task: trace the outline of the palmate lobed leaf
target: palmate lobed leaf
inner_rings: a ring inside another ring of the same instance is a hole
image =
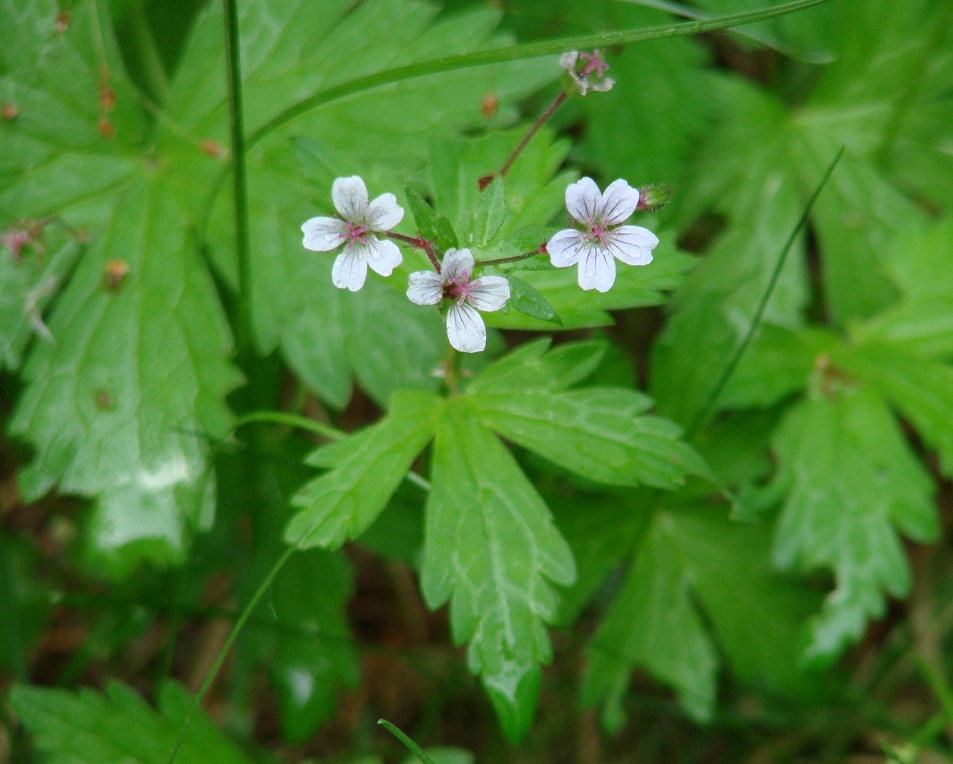
[[[548,508],[504,445],[483,425],[467,399],[458,399],[446,407],[437,433],[432,466],[433,487],[428,500],[421,587],[429,607],[436,608],[451,598],[450,615],[453,637],[458,644],[469,640],[468,663],[472,671],[479,673],[508,735],[515,740],[524,734],[533,718],[540,677],[539,665],[551,660],[551,648],[544,624],[555,619],[557,602],[552,583],[570,584],[576,573],[569,547],[554,526]]]
[[[14,415],[10,430],[29,439],[37,451],[33,463],[20,474],[20,485],[26,496],[36,498],[57,482],[62,490],[96,499],[87,541],[96,557],[107,560],[114,574],[121,574],[138,560],[182,561],[192,531],[210,526],[214,512],[214,477],[207,466],[208,437],[223,437],[231,421],[223,397],[239,383],[239,376],[225,359],[232,341],[208,274],[197,260],[185,227],[168,223],[186,216],[175,188],[159,177],[131,183],[115,201],[115,211],[97,240],[90,245],[48,321],[55,343],[39,343],[23,371],[28,384]],[[113,260],[125,262],[129,272],[114,289],[106,282],[105,265]]]
[[[823,390],[789,410],[773,441],[781,466],[775,487],[786,494],[776,532],[775,559],[782,567],[831,569],[837,586],[826,599],[822,612],[812,620],[810,642],[804,654],[808,660],[829,661],[849,643],[860,637],[868,619],[883,615],[887,595],[904,596],[909,588],[910,574],[897,531],[901,531],[918,541],[931,540],[937,531],[936,509],[933,502],[934,486],[927,472],[911,452],[891,414],[880,397],[868,387],[839,386],[832,380],[833,389]]]
[[[130,764],[166,764],[179,735],[180,726],[191,711],[192,698],[184,688],[169,682],[160,691],[159,710],[151,709],[132,688],[118,682],[110,682],[104,694],[86,688],[76,692],[22,685],[14,687],[11,696],[11,705],[51,764],[100,764],[104,762],[122,762]],[[248,764],[251,760],[200,711],[192,721],[176,760],[180,764]]]
[[[304,486],[293,499],[293,504],[301,508],[285,530],[285,541],[302,548],[317,546],[336,548],[349,539],[356,538],[370,526],[384,508],[416,457],[433,436],[444,407],[441,399],[424,391],[404,391],[394,395],[388,416],[373,426],[339,443],[316,450],[307,460],[311,465],[333,469]]]
[[[530,449],[565,468],[596,482],[632,486],[643,484],[670,489],[682,484],[687,472],[704,473],[706,468],[696,453],[680,439],[681,429],[669,421],[644,415],[652,401],[637,391],[608,388],[590,388],[567,392],[549,392],[541,391],[495,395],[485,393],[476,397],[476,404],[486,424],[514,443]]]
[[[723,658],[741,683],[779,694],[800,696],[810,691],[810,680],[796,665],[800,642],[799,627],[817,599],[773,570],[768,552],[770,528],[735,523],[714,507],[691,508],[671,505],[636,520],[617,510],[615,523],[601,529],[610,536],[631,536],[633,524],[639,527],[634,563],[628,570],[619,592],[587,649],[588,666],[583,688],[583,702],[603,704],[604,720],[611,729],[619,729],[625,721],[622,703],[634,667],[640,667],[676,691],[681,706],[697,721],[709,720],[714,710],[717,672]]]

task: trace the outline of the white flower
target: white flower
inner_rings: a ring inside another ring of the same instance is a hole
[[[628,265],[648,265],[652,260],[652,250],[660,241],[653,233],[642,227],[621,224],[634,212],[639,202],[639,191],[630,187],[624,179],[615,180],[602,195],[592,178],[585,177],[568,186],[566,192],[566,204],[569,212],[582,228],[571,228],[558,232],[546,244],[552,265],[559,268],[578,264],[578,282],[583,289],[607,292],[613,284],[616,274],[615,258]]]
[[[590,53],[571,51],[563,54],[560,59],[560,66],[567,71],[582,96],[586,95],[589,90],[600,92],[606,92],[612,89],[616,81],[604,76],[610,65],[602,59],[600,51],[597,49]]]
[[[313,251],[330,251],[342,246],[344,251],[336,258],[332,272],[332,282],[339,288],[357,291],[364,285],[368,266],[382,276],[389,276],[402,261],[402,255],[397,245],[386,239],[380,239],[371,232],[387,232],[401,221],[404,211],[397,203],[394,194],[386,193],[369,202],[368,192],[364,181],[358,176],[335,179],[332,188],[332,198],[336,209],[342,218],[320,217],[311,218],[301,226],[304,247]]]
[[[443,258],[440,275],[432,271],[413,272],[409,278],[408,298],[417,305],[436,305],[445,299],[452,301],[449,305],[446,316],[448,337],[452,347],[461,352],[473,353],[483,351],[486,345],[486,327],[478,311],[490,312],[501,309],[510,297],[509,283],[505,278],[497,276],[484,276],[475,280],[470,280],[475,264],[473,256],[468,249],[448,249]]]

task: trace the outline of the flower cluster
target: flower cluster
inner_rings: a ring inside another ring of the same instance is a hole
[[[387,278],[404,260],[395,240],[426,252],[434,270],[411,272],[406,297],[419,306],[438,306],[445,319],[449,342],[458,351],[472,353],[486,349],[486,328],[480,313],[501,310],[511,298],[510,281],[499,275],[474,276],[475,270],[490,265],[511,263],[546,252],[555,268],[578,266],[577,280],[582,289],[607,292],[616,279],[616,260],[630,266],[648,265],[659,239],[646,228],[624,224],[636,210],[658,209],[671,195],[665,186],[634,189],[622,178],[610,184],[603,193],[588,176],[568,186],[564,195],[571,220],[570,227],[560,231],[531,252],[479,262],[470,250],[451,248],[442,252],[420,234],[414,238],[392,231],[405,216],[393,193],[385,193],[370,201],[366,185],[359,176],[335,179],[331,197],[338,216],[309,218],[302,226],[304,248],[318,252],[339,251],[332,269],[332,282],[339,288],[357,292],[365,283],[368,267]],[[597,49],[591,53],[571,51],[559,59],[579,93],[610,90],[615,82],[605,76],[608,66]],[[497,174],[481,179],[503,178],[519,154],[538,129],[568,96],[564,90],[542,115]],[[18,241],[7,243],[15,250]]]
[[[566,187],[566,207],[575,224],[557,233],[540,250],[548,252],[552,266],[560,268],[578,265],[578,284],[585,290],[609,291],[616,278],[616,260],[631,266],[648,265],[659,239],[647,229],[624,224],[640,205],[640,193],[621,178],[608,186],[603,194],[593,180],[586,177]],[[370,201],[364,181],[358,176],[337,179],[332,186],[332,200],[340,217],[313,217],[302,225],[304,247],[314,251],[342,250],[332,268],[332,280],[336,287],[357,291],[364,285],[368,267],[386,278],[403,261],[399,248],[385,237],[395,235],[389,230],[403,219],[404,211],[390,192]],[[408,299],[421,306],[443,306],[449,341],[457,351],[472,353],[486,349],[486,327],[479,313],[501,310],[511,296],[508,280],[501,276],[472,277],[477,264],[469,249],[448,249],[434,271],[418,271],[409,275]]]

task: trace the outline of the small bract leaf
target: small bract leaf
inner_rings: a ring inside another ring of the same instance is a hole
[[[434,240],[438,247],[442,250],[458,247],[458,239],[448,219],[443,215],[436,212],[425,199],[410,187],[404,187],[407,201],[421,234],[428,239]]]
[[[508,304],[514,309],[529,316],[561,326],[562,321],[553,308],[539,292],[523,280],[508,275],[507,279],[510,286],[510,300]]]
[[[468,247],[484,248],[493,240],[505,221],[507,214],[505,185],[502,177],[496,177],[477,199],[475,206],[468,217],[466,232],[465,236]]]

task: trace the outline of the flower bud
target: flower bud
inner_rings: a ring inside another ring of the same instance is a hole
[[[672,191],[667,185],[663,184],[639,187],[639,201],[636,209],[639,211],[656,211],[662,207],[670,201],[672,197]]]

